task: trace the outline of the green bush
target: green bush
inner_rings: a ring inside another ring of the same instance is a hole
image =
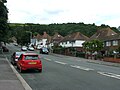
[[[65,48],[64,48],[60,46],[56,47],[53,47],[53,53],[62,54],[66,53],[65,52]]]
[[[83,52],[76,52],[76,57],[80,57],[85,58],[85,53]]]

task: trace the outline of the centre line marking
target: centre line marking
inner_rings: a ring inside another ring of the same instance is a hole
[[[120,79],[120,75],[112,73],[106,72],[96,72],[98,73],[105,76],[112,77],[113,78]]]
[[[47,61],[51,61],[51,59],[47,58],[43,58],[47,60]]]
[[[71,67],[83,70],[87,71],[94,70],[94,69],[84,67],[75,65],[70,65]]]
[[[58,61],[54,61],[57,63],[65,65],[68,64],[63,62]]]

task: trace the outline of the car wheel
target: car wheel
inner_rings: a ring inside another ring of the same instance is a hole
[[[15,63],[11,61],[11,63],[14,67]]]
[[[40,72],[42,72],[42,69],[37,70]]]
[[[13,62],[14,67],[15,66],[15,62]]]
[[[13,62],[11,61],[12,66],[13,64]]]
[[[17,66],[18,71],[19,69],[18,64]]]

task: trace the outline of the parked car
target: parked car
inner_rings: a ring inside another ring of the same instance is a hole
[[[9,50],[6,46],[2,46],[3,53],[4,52],[9,52]]]
[[[42,72],[42,63],[38,54],[34,53],[23,53],[25,54],[21,54],[20,58],[19,58],[17,63],[17,67],[21,73],[26,70],[31,69],[36,69],[40,72]]]
[[[16,43],[12,43],[16,46],[18,46],[18,44]]]
[[[28,50],[33,51],[34,51],[34,49],[31,45],[30,47],[29,45]]]
[[[22,46],[21,49],[23,51],[27,51],[27,47],[26,46]]]
[[[14,52],[11,57],[11,63],[14,65],[16,65],[16,61],[17,63],[19,56],[20,58],[21,53],[22,54],[26,52]]]
[[[37,45],[36,49],[39,50],[43,47],[41,45]]]
[[[44,47],[40,49],[40,53],[44,54],[48,54],[49,52],[48,48]]]

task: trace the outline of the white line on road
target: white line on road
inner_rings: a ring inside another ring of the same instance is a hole
[[[47,60],[47,61],[51,61],[51,59],[47,58],[43,58]]]
[[[105,72],[96,72],[98,73],[105,76],[112,77],[113,78],[120,79],[120,75],[118,74],[111,73]]]
[[[87,71],[94,70],[94,69],[84,67],[75,65],[70,65],[71,67],[83,70]]]
[[[54,61],[57,63],[65,65],[68,64],[63,62],[58,61]]]
[[[81,60],[75,60],[78,61],[83,61]]]

